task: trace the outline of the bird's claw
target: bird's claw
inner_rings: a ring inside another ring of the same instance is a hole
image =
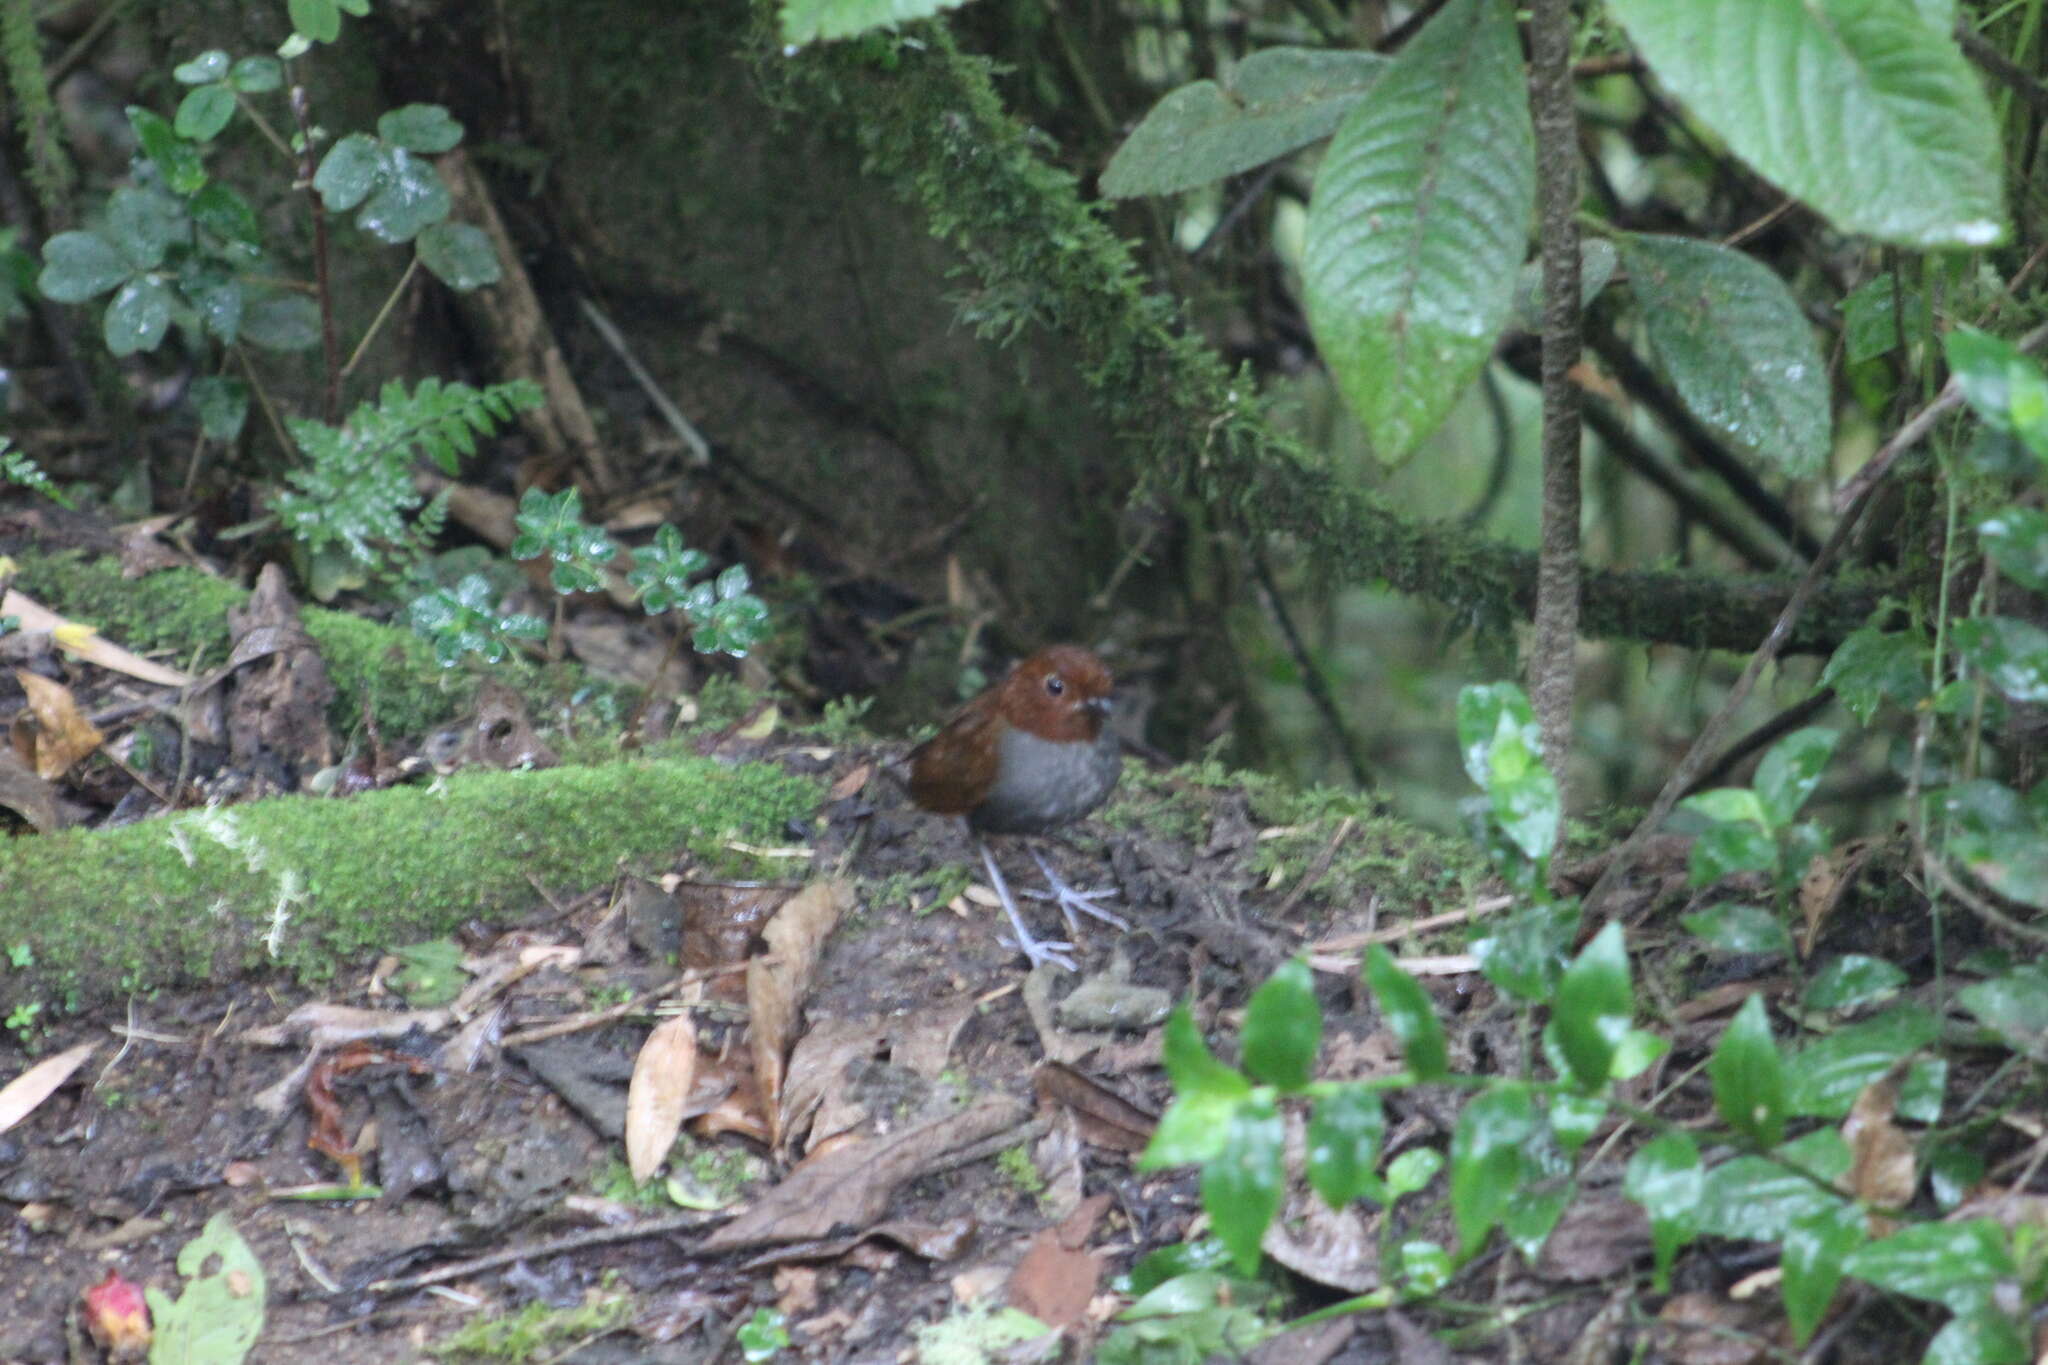
[[[1047,892],[1026,892],[1034,898],[1056,901],[1072,933],[1079,937],[1077,914],[1084,914],[1111,926],[1122,932],[1128,932],[1130,925],[1124,918],[1094,904],[1096,900],[1115,895],[1113,887],[1083,891],[1072,887],[1055,873],[1045,858],[1032,848],[1030,853],[1051,889]]]
[[[1013,942],[1007,938],[1000,939],[1007,946],[1015,947],[1025,955],[1034,968],[1048,964],[1069,972],[1077,971],[1076,963],[1068,954],[1073,948],[1072,943],[1050,940],[1041,940],[1027,937],[1022,942]]]

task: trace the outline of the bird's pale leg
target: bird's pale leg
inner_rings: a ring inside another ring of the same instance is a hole
[[[1068,943],[1036,940],[1029,932],[1017,907],[1014,899],[985,840],[976,837],[975,841],[994,889],[1009,918],[1018,939],[1018,946],[1034,967],[1045,961],[1068,971],[1075,971],[1075,964],[1064,952],[1073,946]]]
[[[1057,875],[1048,862],[1034,847],[1029,852],[1051,889],[1050,897],[1058,903],[1072,934],[1079,940],[1079,930],[1076,913],[1085,914],[1127,933],[1131,925],[1124,918],[1094,904],[1095,900],[1115,894],[1111,888],[1083,891],[1073,888]]]

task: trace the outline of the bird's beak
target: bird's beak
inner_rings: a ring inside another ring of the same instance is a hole
[[[1105,719],[1111,714],[1114,708],[1114,698],[1107,696],[1099,696],[1087,699],[1082,705],[1083,709],[1092,712]]]

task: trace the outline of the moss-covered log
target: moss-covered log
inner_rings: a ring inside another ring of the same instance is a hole
[[[819,799],[814,784],[763,764],[736,766],[689,758],[523,772],[475,771],[429,786],[402,787],[337,801],[292,797],[180,814],[114,829],[19,838],[0,847],[0,1016],[33,1001],[69,1011],[113,997],[269,968],[316,981],[379,951],[444,934],[472,917],[503,918],[539,904],[537,887],[575,894],[631,866],[659,871],[682,848],[720,870],[754,869],[731,840],[784,842],[787,822],[808,815]]]

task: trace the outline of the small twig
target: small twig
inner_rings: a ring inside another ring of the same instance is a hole
[[[400,279],[390,292],[348,360],[341,368],[341,376],[344,380],[353,372],[364,357],[368,348],[420,267],[420,257],[415,254]]]
[[[337,326],[332,295],[330,249],[326,207],[322,196],[313,184],[317,166],[317,145],[310,114],[310,95],[305,85],[293,84],[288,103],[296,123],[301,147],[298,179],[309,197],[314,231],[313,249],[316,295],[321,322],[324,383],[321,420],[330,424],[338,420],[341,377]]]
[[[1964,885],[1949,872],[1939,856],[1930,849],[1923,854],[1922,864],[1925,874],[1943,891],[1953,896],[1980,918],[1993,927],[2037,946],[2048,946],[2048,932],[2012,918]]]
[[[1735,742],[1713,765],[1702,772],[1685,795],[1689,796],[1722,782],[1732,770],[1748,757],[1804,723],[1835,700],[1833,687],[1823,687],[1802,701],[1782,711]]]
[[[746,970],[752,961],[774,961],[771,957],[687,972],[662,985],[641,992],[625,1002],[607,1009],[583,1014],[526,1029],[506,1036],[501,1045],[507,1048],[522,1046],[560,1036],[602,1026],[643,1010],[655,1001],[693,984]]]
[[[1256,539],[1248,543],[1256,588],[1276,623],[1301,676],[1302,687],[1335,739],[1355,785],[1361,787],[1372,786],[1370,772],[1361,747],[1344,718],[1342,710],[1327,680],[1313,658],[1281,596]]]
[[[581,1250],[695,1230],[729,1219],[733,1215],[725,1212],[685,1212],[617,1228],[603,1228],[509,1248],[411,1276],[373,1282],[354,1292],[382,1295],[406,1293],[502,1267],[526,1259],[543,1259]]]
[[[1345,816],[1319,854],[1271,916],[1275,921],[1284,921],[1307,892],[1310,886],[1327,871],[1342,844],[1356,827],[1355,817]]]
[[[1413,935],[1459,924],[1508,907],[1514,903],[1514,897],[1504,895],[1482,899],[1465,908],[1385,927],[1334,937],[1312,945],[1312,952],[1323,955],[1336,955],[1375,944],[1393,942]]]
[[[1788,213],[1795,205],[1796,201],[1788,197],[1760,216],[1722,239],[1721,245],[1732,248],[1761,232]]]
[[[583,297],[578,300],[580,309],[625,366],[658,412],[691,451],[693,465],[704,467],[711,463],[711,446],[689,420],[671,400],[633,352],[620,331],[591,299]]]

